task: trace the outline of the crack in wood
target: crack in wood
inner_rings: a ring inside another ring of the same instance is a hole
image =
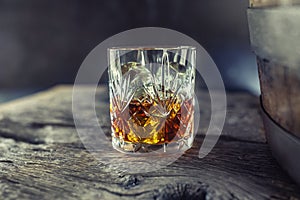
[[[0,160],[1,163],[8,163],[12,164],[14,162],[10,160]]]
[[[103,187],[98,187],[96,188],[110,193],[118,197],[115,199],[119,199],[121,197],[136,197],[141,196],[146,194],[150,194],[154,192],[152,190],[148,190],[140,192],[132,193],[124,193],[113,191]]]
[[[121,180],[122,180],[123,183],[121,184],[125,189],[129,189],[141,184],[143,178],[141,177],[143,176],[135,175],[126,175],[124,176],[123,176]]]
[[[20,182],[10,179],[6,177],[1,177],[1,182],[4,181],[14,184],[20,184]]]
[[[52,123],[48,122],[50,123],[33,122],[28,125],[32,128],[38,128],[36,129],[44,128],[48,126],[57,127],[65,127],[76,128],[75,124],[71,124],[59,123]]]
[[[163,188],[159,190],[158,190],[157,194],[154,195],[154,199],[159,200],[206,200],[207,195],[208,193],[207,188],[208,190],[208,186],[204,184],[198,184],[196,185],[187,183],[185,184],[181,183],[177,183],[175,184],[168,184]]]

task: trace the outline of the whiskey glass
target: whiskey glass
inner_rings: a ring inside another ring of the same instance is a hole
[[[112,138],[112,145],[114,149],[124,153],[143,153],[159,151],[160,152],[182,152],[192,147],[194,136],[194,107],[195,101],[194,96],[196,60],[196,48],[191,46],[151,47],[144,46],[142,47],[113,47],[108,49],[108,63],[110,107],[110,111]]]

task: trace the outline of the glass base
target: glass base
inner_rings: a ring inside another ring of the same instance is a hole
[[[123,153],[155,153],[165,153],[169,154],[176,153],[182,153],[191,148],[192,146],[193,141],[193,137],[186,138],[182,138],[181,140],[163,144],[155,145],[146,144],[136,143],[125,142],[125,141],[119,138],[113,136],[112,139],[112,145],[114,149]]]

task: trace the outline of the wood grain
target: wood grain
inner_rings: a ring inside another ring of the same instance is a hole
[[[263,104],[265,109],[272,118],[279,124],[288,131],[296,136],[300,137],[300,103],[300,74],[297,69],[292,68],[284,66],[284,65],[272,62],[266,59],[258,58],[258,65]]]
[[[198,159],[198,152],[208,123],[210,111],[208,94],[203,90],[198,93],[201,111],[201,124],[193,148],[189,150],[175,162],[168,166],[148,173],[131,174],[112,168],[109,162],[102,162],[86,150],[77,135],[72,116],[71,103],[72,87],[65,86],[52,89],[43,93],[0,106],[0,193],[1,199],[138,199],[294,199],[300,199],[299,187],[283,172],[272,157],[268,146],[265,141],[259,112],[258,98],[247,94],[237,93],[228,94],[228,113],[223,135],[211,153],[203,159]],[[108,97],[105,88],[100,87],[96,96],[97,102],[96,107],[100,123],[108,136],[109,134]],[[120,153],[99,151],[103,161],[120,157]],[[107,139],[107,146],[111,145]],[[125,165],[128,160],[124,160]]]

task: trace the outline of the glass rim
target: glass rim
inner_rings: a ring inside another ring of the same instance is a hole
[[[126,51],[143,50],[174,50],[187,49],[192,50],[196,50],[196,48],[195,46],[183,45],[154,45],[150,46],[144,45],[145,46],[140,45],[142,46],[118,46],[110,47],[106,50],[111,51]]]

